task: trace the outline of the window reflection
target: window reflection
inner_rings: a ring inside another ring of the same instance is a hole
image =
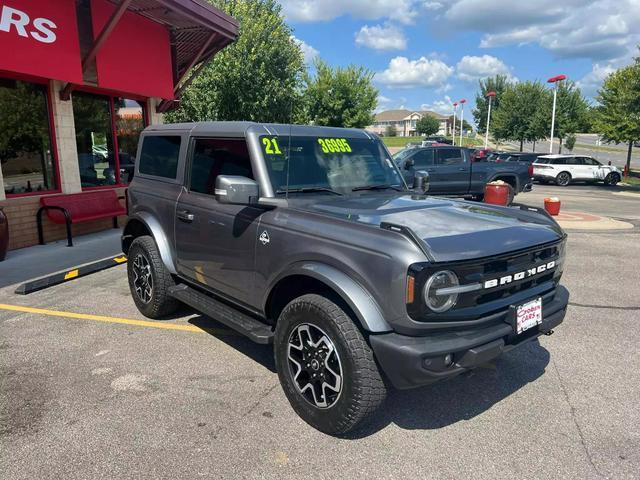
[[[16,80],[0,79],[0,164],[4,179],[4,186],[6,195],[52,190],[57,189],[50,134],[46,87]]]
[[[120,179],[122,184],[128,184],[131,180],[133,176],[135,159],[137,150],[137,146],[140,134],[145,126],[145,122],[144,118],[145,114],[142,102],[121,98],[116,98],[114,102],[116,117],[117,142],[118,146],[120,167]]]
[[[117,183],[115,154],[114,156],[109,98],[78,92],[73,94],[73,108],[76,133],[76,140],[81,181],[82,187],[113,185]]]

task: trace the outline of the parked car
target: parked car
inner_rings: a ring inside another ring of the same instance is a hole
[[[521,162],[525,163],[530,164],[534,163],[540,156],[544,155],[543,153],[521,152],[516,152],[510,154],[510,156],[505,160],[510,162],[513,161]]]
[[[602,182],[606,185],[615,185],[621,181],[622,177],[622,173],[620,169],[614,166],[608,165],[603,165],[598,161],[591,157],[574,155],[566,155],[557,154],[540,156],[533,164],[533,178],[541,183],[555,182],[558,186],[566,186],[575,181],[588,182]]]
[[[452,140],[447,138],[448,137],[437,135],[439,136],[429,136],[424,138],[423,141],[429,141],[437,143],[450,145],[452,144]]]
[[[526,164],[512,163],[471,162],[471,150],[464,148],[449,146],[439,146],[436,147],[415,148],[398,152],[394,157],[395,162],[401,170],[406,181],[411,185],[416,171],[427,171],[429,175],[430,186],[429,193],[433,195],[465,196],[472,197],[479,200],[483,198],[486,183],[496,180],[502,180],[512,186],[509,202],[520,192],[532,190],[532,168]]]
[[[490,361],[505,352],[551,332],[563,321],[570,294],[559,284],[564,267],[566,236],[558,224],[540,208],[484,205],[426,196],[420,175],[409,190],[380,139],[362,130],[238,122],[210,122],[206,123],[151,126],[143,131],[133,180],[128,191],[129,220],[123,232],[122,249],[128,255],[127,272],[131,295],[141,314],[154,319],[172,314],[183,302],[259,343],[272,345],[279,381],[295,412],[310,425],[328,434],[345,434],[373,416],[385,398],[388,384],[402,389],[421,386],[452,377]]]

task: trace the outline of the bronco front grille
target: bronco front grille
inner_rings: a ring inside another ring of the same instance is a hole
[[[482,316],[489,315],[508,308],[513,297],[522,297],[524,292],[531,291],[533,295],[543,294],[553,289],[559,280],[562,271],[564,255],[564,240],[556,243],[490,258],[462,262],[422,264],[416,264],[411,267],[409,274],[415,277],[416,297],[419,301],[407,306],[408,313],[414,320],[435,321],[474,320]],[[432,274],[440,270],[452,270],[458,277],[460,285],[480,285],[477,290],[459,294],[456,304],[449,312],[436,314],[427,308],[422,300],[422,293],[425,283]],[[518,280],[513,280],[485,289],[486,282],[507,277],[540,265],[545,265],[553,261],[556,265],[548,271]]]

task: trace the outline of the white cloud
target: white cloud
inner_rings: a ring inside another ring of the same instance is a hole
[[[304,62],[308,65],[312,64],[315,59],[319,55],[319,51],[302,40],[299,39],[292,35],[292,40],[297,43],[302,51],[304,58]]]
[[[409,24],[413,22],[419,13],[421,2],[417,0],[280,0],[285,16],[289,21],[298,22],[310,22],[327,21],[345,15],[349,15],[355,18],[369,20],[386,18],[394,20],[400,23]]]
[[[391,88],[407,88],[416,87],[439,88],[445,87],[449,78],[453,73],[454,69],[438,59],[429,59],[425,57],[421,57],[414,61],[402,56],[398,56],[391,60],[387,69],[376,74],[375,80]]]
[[[435,11],[439,10],[443,8],[443,4],[441,2],[435,1],[428,1],[423,4],[423,8],[430,11]]]
[[[498,74],[505,75],[513,80],[510,69],[504,62],[493,56],[486,55],[480,56],[465,56],[457,63],[456,70],[457,76],[460,80],[468,82],[475,82],[480,79],[493,76]]]
[[[635,47],[640,41],[640,5],[638,0],[592,0],[588,2],[581,0],[532,0],[515,2],[511,0],[451,0],[437,14],[430,17],[434,24],[449,29],[476,31],[484,34],[479,45],[484,48],[531,43],[536,44],[549,51],[559,58],[586,58],[598,63],[602,63],[623,58],[629,60],[636,52]]]
[[[426,103],[421,105],[420,110],[426,110],[433,111],[440,114],[445,115],[450,115],[453,111],[453,107],[451,98],[447,95],[441,100],[437,100],[431,103]]]
[[[592,71],[590,72],[577,82],[577,85],[585,96],[590,97],[595,97],[604,80],[612,73],[616,70],[615,66],[611,64],[602,65],[597,63],[592,66]]]
[[[375,113],[388,110],[397,109],[406,109],[405,105],[407,100],[406,97],[392,98],[387,97],[383,95],[378,95],[377,101],[377,108],[375,109]]]
[[[356,44],[377,50],[404,50],[407,45],[407,40],[402,30],[395,26],[391,25],[377,25],[371,26],[365,25],[356,33],[355,38]]]

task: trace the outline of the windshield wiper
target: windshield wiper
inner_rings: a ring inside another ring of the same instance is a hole
[[[298,193],[307,193],[324,192],[331,193],[337,195],[344,195],[337,191],[331,189],[327,187],[303,187],[299,188],[279,189],[275,194]]]
[[[354,192],[358,191],[371,190],[379,190],[392,189],[398,191],[404,191],[401,187],[397,185],[385,184],[377,184],[373,185],[369,185],[356,187],[351,190]]]

